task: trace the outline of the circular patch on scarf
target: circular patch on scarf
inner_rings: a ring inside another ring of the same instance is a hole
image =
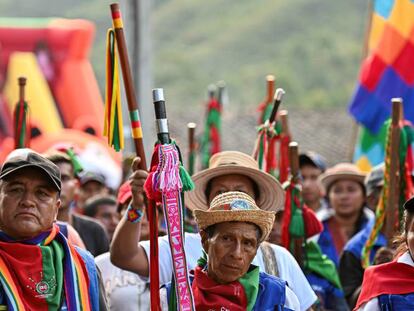
[[[37,293],[38,293],[43,295],[48,293],[50,289],[49,285],[48,283],[44,281],[40,281],[40,282],[36,284],[36,289]]]
[[[238,210],[248,210],[252,209],[250,205],[247,201],[239,199],[232,201],[232,203],[230,205],[231,209]]]

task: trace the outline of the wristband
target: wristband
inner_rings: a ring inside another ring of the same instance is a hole
[[[143,211],[138,209],[135,209],[132,205],[131,203],[130,203],[127,210],[126,215],[127,220],[132,223],[136,223],[140,222],[143,216]]]

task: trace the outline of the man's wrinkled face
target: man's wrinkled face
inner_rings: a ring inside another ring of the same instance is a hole
[[[208,198],[207,197],[208,204],[218,195],[226,192],[235,191],[243,192],[247,194],[253,198],[256,199],[253,182],[249,177],[242,175],[234,174],[225,175],[216,177],[211,180],[211,189]]]
[[[303,165],[300,169],[301,174],[303,179],[302,184],[302,195],[305,203],[312,206],[312,203],[319,201],[322,197],[322,189],[318,181],[318,177],[321,175],[322,171],[319,169],[311,165]]]
[[[217,224],[216,223],[213,235],[209,237],[206,231],[201,231],[202,242],[203,248],[208,255],[208,276],[220,284],[226,284],[237,280],[243,276],[247,271],[256,254],[259,243],[258,238],[257,230],[256,226],[250,223],[242,222],[226,222]]]
[[[42,170],[35,168],[24,168],[3,179],[0,183],[0,229],[10,236],[16,239],[25,239],[33,237],[44,231],[49,230],[56,218],[57,211],[61,204],[57,190],[47,176]]]

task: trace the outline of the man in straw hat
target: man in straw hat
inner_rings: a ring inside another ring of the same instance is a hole
[[[299,303],[295,294],[286,286],[286,282],[278,278],[259,271],[259,267],[251,264],[261,243],[268,237],[274,222],[276,206],[269,210],[263,210],[259,208],[251,197],[243,192],[231,191],[216,196],[212,201],[209,210],[198,209],[194,210],[195,218],[200,230],[201,240],[204,253],[201,257],[195,270],[190,277],[192,284],[195,306],[197,310],[300,310]],[[167,287],[167,293],[171,293],[170,283]],[[162,294],[162,301],[166,301],[165,297],[172,297]]]
[[[210,202],[219,194],[231,191],[238,191],[246,193],[251,196],[262,210],[272,210],[281,208],[284,201],[284,192],[278,181],[269,174],[259,170],[257,162],[250,156],[240,152],[232,151],[216,153],[210,158],[209,168],[194,175],[193,180],[196,186],[194,191],[186,193],[186,205],[192,210],[198,209],[207,210]],[[144,277],[149,277],[149,241],[143,241],[138,244],[140,233],[140,222],[132,223],[124,218],[120,222],[115,232],[111,247],[111,259],[113,263],[123,269],[133,271]],[[307,310],[316,301],[316,297],[299,266],[291,254],[286,249],[269,243],[272,254],[276,259],[278,276],[288,282],[289,286],[297,296],[301,304],[300,309]],[[144,204],[143,187],[147,176],[147,172],[137,169],[140,159],[136,158],[133,163],[133,173],[130,178],[133,191],[133,198],[130,208],[141,210]],[[172,273],[171,254],[167,237],[160,237],[159,241],[159,253],[160,283],[165,284],[171,280]],[[201,235],[186,233],[185,238],[185,247],[187,263],[190,269],[196,267],[197,261],[202,253]],[[265,255],[260,247],[252,263],[258,266],[261,271],[265,271]]]

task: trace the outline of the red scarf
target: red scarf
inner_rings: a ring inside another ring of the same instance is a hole
[[[413,293],[414,291],[414,267],[404,263],[394,261],[392,262],[370,267],[365,270],[362,287],[362,290],[356,306],[353,310],[358,310],[363,304],[374,298],[383,294],[396,294],[394,295]]]
[[[197,311],[218,311],[222,310],[241,311],[245,311],[247,307],[247,299],[244,288],[240,282],[236,281],[226,284],[220,284],[208,277],[207,272],[200,267],[196,267],[194,274],[194,279],[192,284],[192,288],[194,297],[195,305]]]

